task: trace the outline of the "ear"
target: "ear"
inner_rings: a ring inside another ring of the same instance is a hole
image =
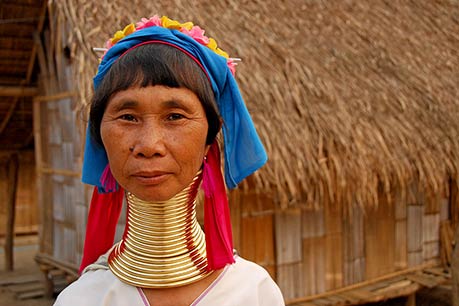
[[[223,119],[220,115],[219,120],[219,127],[218,131],[220,132],[222,128],[223,124]]]
[[[205,148],[204,152],[204,156],[207,156],[209,150],[211,145],[206,145]]]

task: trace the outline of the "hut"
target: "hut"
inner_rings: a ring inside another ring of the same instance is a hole
[[[32,108],[33,98],[40,93],[37,85],[38,73],[38,66],[36,62],[37,49],[34,44],[34,32],[39,32],[43,26],[46,7],[42,1],[1,1],[0,6],[0,238],[5,249],[5,269],[10,270],[14,268],[13,253],[14,238],[18,235],[36,235],[39,227],[37,192],[35,187],[36,175],[32,119],[33,115]]]
[[[444,271],[451,257],[451,234],[458,221],[459,110],[458,35],[458,4],[453,1],[382,2],[334,1],[193,1],[192,5],[178,1],[111,1],[67,0],[48,3],[48,24],[38,44],[42,93],[34,102],[35,151],[38,173],[38,195],[43,214],[42,249],[37,258],[45,272],[62,271],[71,280],[81,257],[89,190],[79,182],[84,129],[85,107],[91,94],[91,78],[97,66],[97,56],[92,48],[98,47],[117,30],[141,17],[160,13],[181,21],[193,20],[209,32],[229,54],[242,58],[236,74],[243,94],[267,149],[270,159],[267,165],[230,194],[235,245],[241,255],[264,266],[277,281],[289,305],[343,305],[375,301],[401,295],[412,296],[421,286],[434,286],[451,275]]]

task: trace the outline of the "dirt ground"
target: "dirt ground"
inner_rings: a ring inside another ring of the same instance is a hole
[[[5,256],[2,239],[0,237],[0,306],[51,306],[55,299],[47,299],[42,296],[40,297],[21,300],[17,298],[18,294],[28,288],[40,286],[40,278],[44,277],[34,260],[34,257],[38,250],[37,240],[37,236],[27,236],[23,237],[17,237],[15,241],[14,259],[15,267],[14,271],[10,272],[5,272]],[[420,291],[416,296],[416,306],[451,306],[451,288],[448,284],[432,289],[425,289]],[[370,304],[365,306],[406,306],[406,298],[393,299],[393,300]],[[19,284],[10,284],[13,282],[19,282]],[[30,282],[31,279],[36,281]]]
[[[5,270],[5,257],[4,244],[2,239],[0,239],[0,306],[51,306],[55,300],[42,297],[26,299],[21,300],[17,298],[18,294],[29,288],[36,288],[41,286],[40,278],[44,277],[34,260],[34,257],[38,250],[37,240],[36,236],[15,237],[14,260],[14,270],[10,272]]]

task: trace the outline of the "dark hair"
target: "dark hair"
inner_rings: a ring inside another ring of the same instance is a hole
[[[168,45],[156,43],[147,44],[134,48],[115,61],[100,84],[93,97],[91,103],[89,120],[91,124],[91,128],[90,132],[93,139],[103,146],[100,132],[100,127],[102,118],[109,100],[116,93],[134,87],[143,87],[161,85],[173,88],[184,87],[194,92],[202,104],[205,112],[208,123],[208,131],[206,144],[211,144],[214,140],[221,126],[220,117],[216,105],[214,94],[209,80],[204,72],[196,62],[186,54],[174,47]]]

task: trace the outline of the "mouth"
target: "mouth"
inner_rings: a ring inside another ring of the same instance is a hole
[[[171,174],[170,172],[158,171],[142,171],[134,173],[131,176],[141,184],[144,185],[157,185],[163,182],[168,179],[168,178]]]

